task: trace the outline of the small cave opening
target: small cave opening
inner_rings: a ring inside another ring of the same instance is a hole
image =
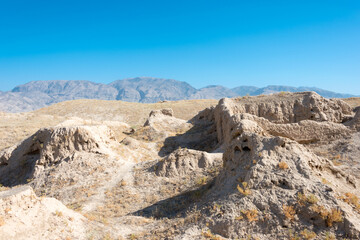
[[[252,151],[251,150],[248,146],[244,146],[243,148],[242,146],[242,150],[246,152]]]

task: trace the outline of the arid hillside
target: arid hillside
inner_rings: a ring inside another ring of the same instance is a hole
[[[54,126],[72,117],[76,117],[88,120],[99,121],[121,121],[126,123],[135,128],[143,124],[151,110],[166,108],[172,108],[176,117],[187,120],[194,116],[197,112],[203,109],[217,104],[218,100],[194,100],[172,101],[157,103],[152,103],[148,104],[117,101],[95,100],[74,100],[58,103],[38,110],[33,112],[23,113],[0,113],[0,133],[2,136],[0,139],[0,150],[10,146],[30,135],[36,132],[39,128]],[[360,106],[360,98],[348,98],[343,100],[353,107]]]
[[[18,86],[7,92],[0,92],[0,111],[10,112],[14,113],[32,111],[60,102],[81,99],[113,100],[117,100],[129,102],[154,103],[165,100],[170,101],[201,99],[220,99],[226,97],[244,96],[248,95],[252,96],[275,93],[284,91],[291,92],[313,91],[326,98],[337,98],[356,97],[355,95],[338,93],[312,87],[294,87],[277,85],[272,85],[261,88],[250,86],[240,86],[232,89],[219,85],[211,85],[198,89],[194,88],[188,83],[171,79],[166,79],[147,77],[138,77],[114,81],[109,84],[97,83],[89,81],[79,80],[64,80],[34,81]]]
[[[60,103],[29,113],[13,114],[1,113],[0,183],[0,239],[196,239],[360,239],[360,180],[360,112],[358,99],[326,99],[313,92],[291,93],[282,92],[277,94],[222,99],[218,102],[214,100],[181,101],[150,104],[128,103],[116,101],[80,100]]]
[[[0,150],[10,146],[27,137],[33,134],[39,129],[43,127],[49,127],[54,126],[68,119],[74,118],[80,118],[89,121],[119,121],[127,123],[131,127],[136,128],[144,124],[151,110],[166,108],[172,108],[176,117],[181,119],[188,120],[205,108],[216,105],[218,100],[195,100],[173,101],[166,102],[145,104],[141,103],[134,103],[119,101],[93,100],[75,100],[58,103],[38,110],[33,112],[23,113],[0,113],[0,133],[2,137],[0,139]]]
[[[353,97],[351,98],[347,98],[343,99],[344,101],[348,103],[351,107],[356,108],[354,107],[360,106],[360,98],[358,97]]]

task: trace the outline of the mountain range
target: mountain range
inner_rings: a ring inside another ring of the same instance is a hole
[[[225,97],[243,96],[248,95],[252,96],[264,94],[269,94],[284,91],[291,92],[314,91],[326,98],[338,98],[357,97],[350,94],[337,93],[313,87],[300,87],[280,86],[272,85],[260,88],[252,86],[241,86],[230,89],[220,85],[212,85],[197,89],[185,82],[169,79],[165,79],[145,77],[138,77],[136,78],[118,80],[108,84],[104,84],[80,80],[62,80],[40,81],[33,81],[16,87],[10,91],[4,92],[0,91],[0,111],[9,112],[22,112],[34,110],[43,107],[62,101],[83,99],[119,100],[133,102],[150,103],[167,100],[170,101],[190,99],[219,99]]]

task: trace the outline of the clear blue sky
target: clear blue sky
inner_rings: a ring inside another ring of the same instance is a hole
[[[360,94],[360,1],[356,0],[310,0],[223,1],[201,0],[119,0],[115,1],[69,0],[23,0],[0,0],[0,90],[10,90],[16,85],[35,80],[86,80],[108,83],[118,79],[141,76],[168,78],[185,81],[198,88],[208,85],[220,84],[229,87],[244,85],[264,86],[269,85],[314,86],[340,92]]]

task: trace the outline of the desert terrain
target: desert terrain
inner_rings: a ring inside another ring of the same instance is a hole
[[[281,92],[276,94],[207,100],[167,101],[149,104],[99,100],[76,100],[57,103],[35,111],[23,113],[0,113],[0,239],[224,239],[360,239],[360,193],[359,189],[360,165],[360,98],[336,99],[326,99],[314,92],[303,92],[297,93]]]

